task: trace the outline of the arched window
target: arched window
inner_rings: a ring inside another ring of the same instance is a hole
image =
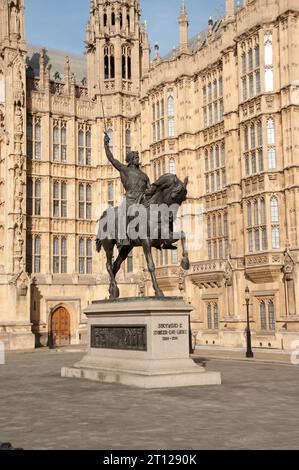
[[[268,305],[269,324],[269,327],[270,331],[275,331],[275,310],[273,301],[270,301]]]
[[[131,80],[132,76],[131,57],[131,48],[127,46],[123,46],[122,49],[122,78],[125,80]]]
[[[34,273],[40,273],[41,271],[41,238],[40,236],[36,236],[34,239]]]
[[[35,139],[34,146],[34,157],[36,160],[40,160],[41,158],[41,126],[40,119],[38,118],[36,118],[34,134]]]
[[[269,118],[267,122],[267,144],[270,145],[275,145],[275,123],[273,118]]]
[[[61,187],[61,217],[66,218],[67,216],[67,184],[64,182],[62,182]]]
[[[57,125],[56,124],[53,128],[53,160],[55,161],[59,161],[59,146],[60,142],[59,137],[59,126]]]
[[[79,242],[79,274],[85,274],[85,241],[84,239],[80,239]]]
[[[272,233],[272,248],[275,249],[279,249],[280,247],[280,228],[278,227],[272,227],[271,231]]]
[[[253,123],[251,126],[251,149],[254,149],[256,146],[255,131],[255,126]]]
[[[207,227],[208,237],[210,240],[211,236],[211,220],[210,216],[208,216],[207,221]]]
[[[109,58],[108,49],[106,46],[104,49],[104,78],[105,80],[109,79]]]
[[[215,79],[213,83],[213,91],[214,89],[213,93],[214,95],[213,99],[215,100],[218,99],[218,93],[217,80]]]
[[[34,215],[36,216],[40,216],[41,214],[41,182],[38,178],[35,182],[34,204]]]
[[[53,216],[56,217],[60,217],[60,189],[59,182],[55,181],[53,187]]]
[[[84,133],[83,129],[80,129],[78,133],[78,154],[79,164],[83,165],[85,163],[84,154]]]
[[[79,219],[84,219],[85,217],[85,187],[83,183],[82,182],[79,186]]]
[[[276,149],[272,147],[268,149],[268,161],[269,169],[276,169]]]
[[[258,201],[254,201],[254,224],[255,226],[259,225],[259,214],[258,205]]]
[[[169,164],[169,173],[171,174],[175,174],[175,161],[174,159],[170,159]]]
[[[264,171],[264,162],[263,153],[263,149],[259,149],[258,152],[259,169],[260,172]]]
[[[273,197],[272,196],[270,205],[271,209],[271,223],[279,223],[279,208],[278,199],[275,197]]]
[[[244,129],[244,147],[246,153],[249,149],[249,134],[247,125]]]
[[[221,150],[221,163],[223,167],[225,164],[225,145],[226,144],[222,143]]]
[[[219,147],[220,146],[216,145],[216,149],[215,153],[216,159],[216,167],[217,169],[220,165],[220,156]]]
[[[127,64],[128,76],[128,80],[131,80],[132,76],[132,70],[131,63],[132,65],[131,56],[131,48],[128,48],[127,51]]]
[[[209,175],[206,175],[206,192],[209,193],[210,191],[210,180]]]
[[[115,78],[115,64],[114,49],[111,50],[110,59],[110,78],[113,79]]]
[[[217,228],[216,219],[216,215],[214,215],[213,218],[213,237],[216,238],[217,236]]]
[[[111,25],[114,26],[115,26],[115,12],[113,11],[111,15]]]
[[[247,66],[246,61],[246,55],[245,51],[243,51],[242,56],[242,75],[245,75],[246,73],[246,67],[247,69],[246,64]]]
[[[256,251],[260,251],[260,233],[258,229],[254,231],[255,235],[255,249]]]
[[[219,327],[219,313],[218,304],[215,303],[214,306],[214,329],[218,329]]]
[[[103,17],[103,21],[104,27],[107,27],[107,22],[108,16],[107,18],[107,13],[104,13]]]
[[[87,255],[86,264],[86,270],[87,274],[92,274],[92,246],[93,244],[91,239],[88,239],[86,243],[86,257]]]
[[[174,137],[174,99],[172,95],[173,94],[169,94],[167,101],[167,105],[168,123],[168,136],[170,137]]]
[[[105,46],[104,49],[104,76],[105,80],[112,79],[116,78],[115,77],[115,61],[114,52],[114,48],[111,44],[111,46]]]
[[[208,304],[207,309],[207,323],[208,329],[212,329],[212,317],[211,304]]]
[[[223,233],[222,222],[222,216],[220,213],[218,216],[218,236],[221,237],[222,237]]]
[[[262,302],[260,306],[260,314],[261,330],[265,331],[267,328],[266,311],[266,307],[265,302]]]
[[[252,212],[251,203],[248,203],[247,208],[247,225],[248,227],[252,227]]]
[[[209,171],[209,163],[208,150],[205,150],[205,170],[206,172]]]
[[[214,170],[214,150],[212,146],[210,149],[210,170]]]
[[[258,142],[258,146],[262,146],[263,144],[262,127],[262,125],[260,121],[258,121],[257,126],[257,132]]]
[[[61,241],[61,272],[62,274],[67,273],[67,240],[66,238],[62,238]]]
[[[257,172],[257,165],[256,154],[254,151],[251,155],[251,160],[252,174],[256,174]]]
[[[249,156],[247,153],[245,156],[245,173],[247,177],[250,173],[250,163]]]
[[[58,237],[54,237],[53,242],[53,273],[59,273],[59,241]]]
[[[252,71],[253,69],[253,50],[251,49],[249,49],[248,53],[248,57],[249,71]]]
[[[261,223],[262,225],[266,225],[266,207],[265,200],[263,199],[261,199]]]

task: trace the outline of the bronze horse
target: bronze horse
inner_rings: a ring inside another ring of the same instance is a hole
[[[134,247],[142,247],[151,277],[154,290],[157,297],[165,297],[158,284],[155,271],[155,266],[152,255],[152,248],[161,249],[178,249],[172,244],[181,240],[183,252],[183,256],[181,265],[184,270],[188,270],[190,266],[186,244],[185,232],[174,233],[173,229],[179,207],[187,199],[187,190],[188,178],[183,182],[178,179],[176,175],[169,174],[162,176],[148,189],[140,200],[140,204],[143,208],[146,215],[139,224],[139,233],[143,233],[142,237],[130,237],[130,230],[128,229],[130,218],[127,214],[125,222],[127,229],[126,233],[127,239],[123,240],[115,235],[111,237],[107,231],[107,216],[109,219],[109,210],[104,212],[99,224],[99,228],[96,243],[97,251],[100,252],[102,247],[105,250],[107,259],[106,267],[110,278],[110,288],[109,286],[110,299],[114,299],[119,297],[119,290],[116,280],[116,276],[120,269],[122,264],[128,257]],[[160,203],[170,209],[164,217],[159,217],[158,221],[153,215],[152,208],[159,207]],[[115,233],[118,233],[119,213],[119,208],[110,208],[110,214],[114,215],[113,224],[115,229]],[[113,263],[113,254],[115,246],[118,247],[119,253],[117,259]],[[163,237],[164,233],[168,233],[168,238]],[[153,232],[154,227],[155,237],[150,236]],[[167,232],[162,231],[167,227]]]

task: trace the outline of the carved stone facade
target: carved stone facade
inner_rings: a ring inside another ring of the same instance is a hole
[[[34,339],[37,345],[46,345],[52,328],[52,317],[59,308],[70,315],[70,342],[75,344],[86,340],[86,320],[82,310],[93,300],[106,298],[108,294],[104,255],[96,255],[94,247],[96,222],[101,214],[100,204],[119,204],[123,192],[118,175],[107,161],[103,146],[103,131],[109,132],[114,156],[124,162],[127,150],[138,149],[145,170],[153,181],[163,173],[174,172],[182,179],[189,175],[189,203],[193,232],[200,227],[197,243],[192,244],[189,236],[190,270],[184,275],[179,266],[181,253],[154,253],[159,281],[168,296],[182,295],[193,305],[192,328],[198,345],[244,347],[246,320],[244,293],[247,284],[251,292],[252,343],[254,347],[290,349],[299,332],[299,229],[299,171],[298,25],[299,9],[297,0],[244,0],[244,5],[236,7],[233,0],[226,0],[226,16],[220,20],[209,20],[206,30],[189,41],[187,7],[183,1],[180,19],[180,45],[166,57],[161,57],[157,45],[152,62],[145,24],[140,24],[140,2],[136,0],[93,0],[86,32],[86,56],[65,55],[57,51],[41,50],[26,44],[24,34],[24,1],[0,0],[0,303],[0,338],[12,349],[33,347]],[[119,275],[121,297],[153,295],[142,255],[138,250]]]

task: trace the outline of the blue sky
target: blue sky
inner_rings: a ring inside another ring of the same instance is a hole
[[[26,12],[26,39],[30,43],[73,53],[82,53],[84,49],[85,29],[89,14],[90,0],[25,0]],[[149,35],[152,49],[156,41],[159,43],[161,55],[169,52],[179,41],[179,34],[178,19],[180,10],[181,0],[141,0],[142,10],[142,18],[147,20]],[[187,9],[190,23],[190,36],[194,35],[206,27],[209,16],[216,17],[223,14],[225,9],[225,0],[186,0]]]

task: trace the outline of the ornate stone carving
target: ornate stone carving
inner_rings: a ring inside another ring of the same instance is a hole
[[[231,287],[233,283],[233,268],[230,259],[228,259],[225,270],[224,274],[225,284],[227,287]]]

